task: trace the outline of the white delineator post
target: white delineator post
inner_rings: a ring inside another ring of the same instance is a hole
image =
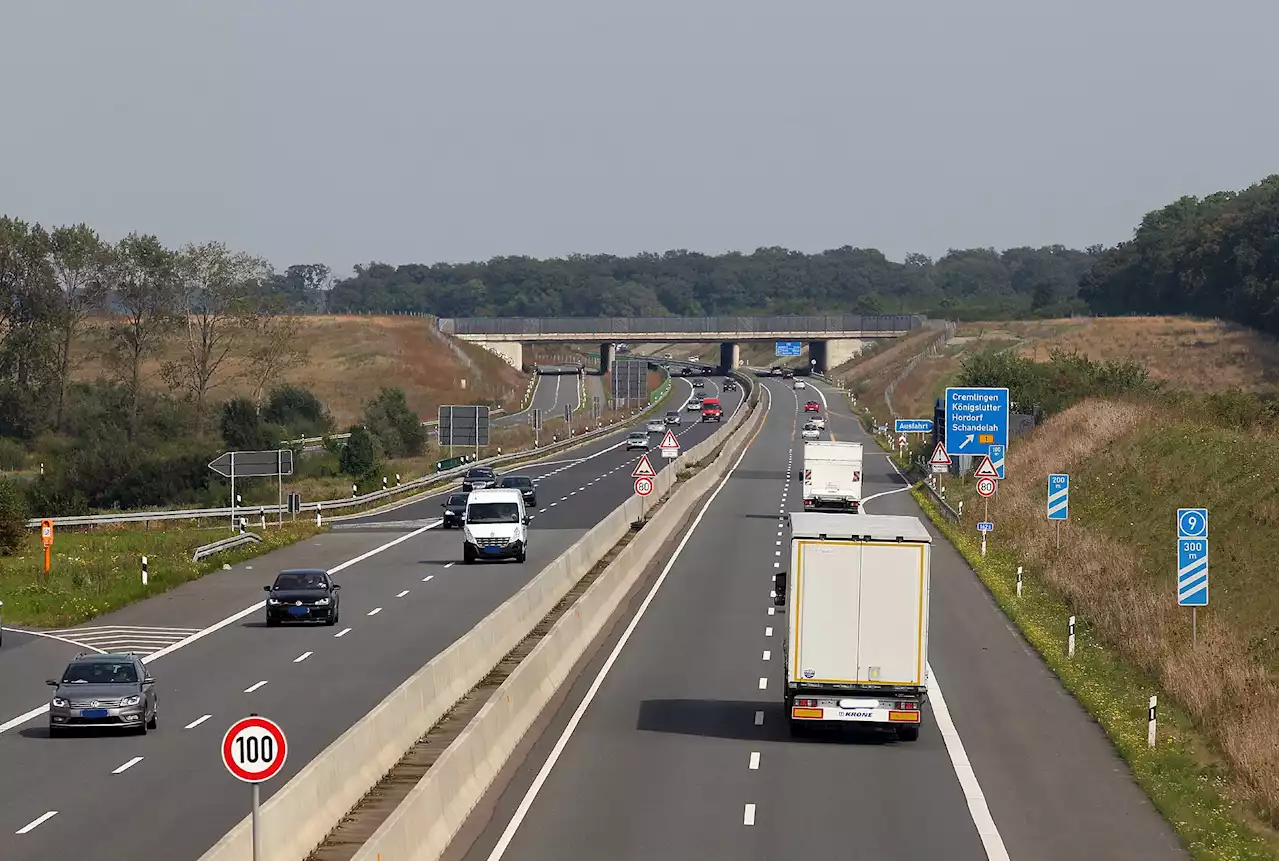
[[[1023,567],[1018,565],[1016,576],[1016,597],[1020,598],[1022,596],[1023,584]]]
[[[148,559],[145,555],[141,557],[141,582],[143,586],[148,585]]]
[[[1068,626],[1068,657],[1070,658],[1074,656],[1075,648],[1075,629],[1076,617],[1073,615],[1069,617]]]
[[[318,502],[317,504],[316,511],[316,526],[319,527],[322,525],[321,506]]]
[[[1149,700],[1148,713],[1147,741],[1149,748],[1154,748],[1156,744],[1156,728],[1157,696],[1152,694]]]

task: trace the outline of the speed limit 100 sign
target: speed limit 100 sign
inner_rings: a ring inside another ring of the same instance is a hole
[[[224,736],[221,751],[223,763],[233,776],[244,782],[258,783],[268,780],[279,772],[285,763],[287,754],[287,741],[282,729],[271,720],[253,715],[234,723]]]

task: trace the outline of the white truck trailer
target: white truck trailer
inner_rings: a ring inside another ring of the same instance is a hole
[[[805,511],[829,510],[855,512],[859,510],[862,496],[863,448],[861,443],[837,441],[805,441],[803,448],[803,468],[801,474],[803,489],[803,505]]]
[[[816,724],[857,723],[895,730],[900,741],[917,740],[927,695],[927,671],[931,537],[919,518],[904,516],[796,512],[791,514],[791,570],[775,574],[775,605],[788,607],[787,637],[781,664],[784,675],[783,696],[792,734],[801,734]]]

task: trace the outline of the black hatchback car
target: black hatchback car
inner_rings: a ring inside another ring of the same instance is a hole
[[[520,489],[526,508],[537,505],[536,489],[530,477],[508,475],[502,477],[498,483],[498,488]]]
[[[461,527],[469,494],[465,493],[455,493],[449,495],[442,504],[443,511],[442,518],[442,528],[447,528]]]
[[[326,571],[318,569],[293,569],[280,572],[272,585],[262,587],[269,593],[266,603],[266,624],[271,627],[276,626],[283,622],[322,622],[326,625],[335,625],[339,619],[339,585],[333,582]]]
[[[466,473],[462,480],[462,491],[469,492],[475,490],[495,487],[498,477],[492,468],[482,466],[473,468]]]

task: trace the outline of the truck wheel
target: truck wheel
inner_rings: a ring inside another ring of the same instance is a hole
[[[896,729],[898,740],[903,741],[917,741],[919,736],[920,728],[917,724],[917,726],[909,726],[899,727]]]
[[[465,564],[471,564],[475,562],[475,557],[470,547],[464,544],[463,560]]]

